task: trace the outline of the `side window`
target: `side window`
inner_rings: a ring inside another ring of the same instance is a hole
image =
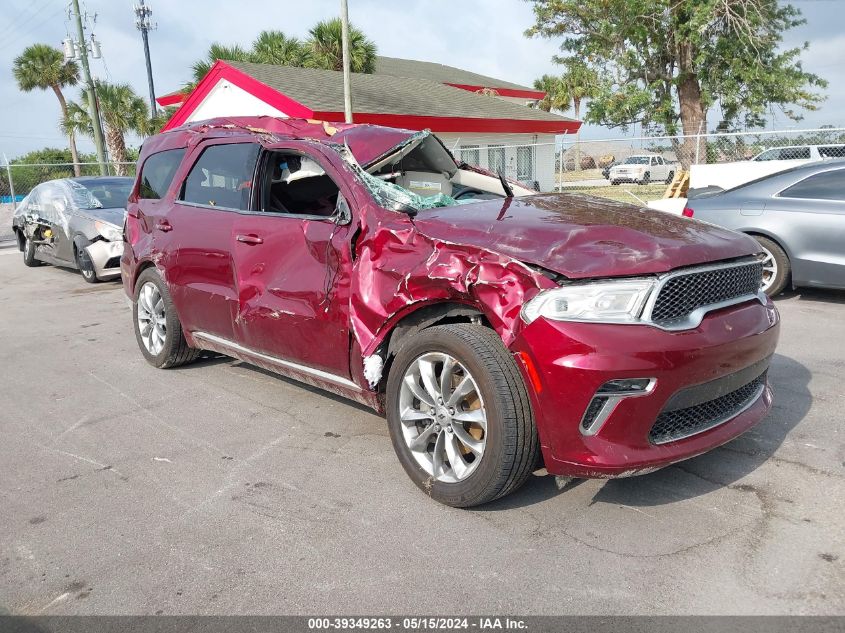
[[[505,146],[498,146],[492,145],[488,147],[487,153],[488,163],[488,169],[494,173],[504,173],[506,167],[505,150]]]
[[[792,147],[790,148],[783,148],[780,153],[780,160],[790,160],[811,159],[810,147]]]
[[[261,211],[306,216],[330,217],[334,215],[338,203],[339,189],[337,185],[316,160],[304,154],[292,152],[273,152],[268,157],[264,174]]]
[[[480,147],[477,145],[460,145],[460,157],[462,161],[470,165],[477,166],[480,164]]]
[[[253,178],[260,145],[249,143],[233,144],[211,145],[204,150],[186,178],[182,190],[181,200],[198,205],[240,210],[249,210]]]
[[[774,149],[763,152],[754,159],[756,161],[765,161],[778,160],[780,157],[780,149]]]
[[[780,192],[779,197],[830,200],[841,201],[845,200],[845,169],[837,169],[813,175]]]
[[[820,146],[818,149],[820,156],[824,158],[840,158],[845,157],[845,145],[834,145],[830,146]]]
[[[140,175],[139,198],[144,199],[161,199],[166,193],[185,154],[185,149],[166,150],[149,156],[145,161]]]
[[[521,146],[516,149],[517,167],[516,179],[523,182],[529,182],[534,179],[534,146]]]

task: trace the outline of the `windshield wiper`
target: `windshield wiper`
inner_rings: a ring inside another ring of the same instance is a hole
[[[512,188],[508,182],[502,170],[499,170],[498,175],[499,179],[507,198],[514,198],[514,193]]]

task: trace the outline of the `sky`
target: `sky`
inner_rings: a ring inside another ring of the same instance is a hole
[[[523,0],[403,0],[395,4],[378,0],[348,0],[351,21],[376,43],[379,54],[443,63],[529,86],[540,75],[557,71],[550,58],[558,51],[559,41],[526,38],[522,32],[532,24],[531,4]],[[277,29],[302,38],[317,21],[339,15],[339,0],[149,0],[158,28],[149,34],[156,92],[160,95],[178,89],[190,76],[191,63],[204,55],[212,42],[237,43],[247,47],[261,29]],[[14,57],[31,43],[48,43],[60,48],[69,27],[65,0],[3,0],[0,26],[0,153],[12,158],[33,149],[67,144],[58,127],[59,104],[52,92],[20,93],[11,72]],[[804,68],[829,80],[828,98],[819,111],[808,113],[799,124],[779,116],[768,127],[778,129],[818,127],[827,124],[845,127],[845,65],[841,62],[845,41],[841,25],[845,19],[845,0],[792,0],[809,22],[787,34],[785,45],[791,46],[810,41],[810,50],[803,54]],[[148,93],[141,37],[135,26],[130,0],[80,0],[90,16],[97,15],[94,31],[102,46],[103,60],[91,60],[94,76],[113,82],[128,82],[145,99]],[[620,138],[623,132],[592,126],[583,130],[583,138]],[[66,90],[68,99],[78,99],[79,87]],[[82,140],[79,149],[90,152],[92,143]]]

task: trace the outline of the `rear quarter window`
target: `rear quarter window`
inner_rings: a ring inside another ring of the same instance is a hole
[[[840,201],[845,200],[845,169],[837,169],[813,175],[785,189],[778,196],[784,198],[791,198]]]
[[[166,150],[149,156],[144,162],[140,176],[139,199],[162,199],[166,193],[185,154],[185,148]]]

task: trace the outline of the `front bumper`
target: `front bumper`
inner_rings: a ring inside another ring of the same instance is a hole
[[[613,182],[626,182],[633,183],[638,182],[643,179],[644,174],[640,173],[635,173],[615,174],[611,173],[609,176],[609,180]]]
[[[764,306],[756,300],[710,313],[696,329],[671,332],[647,325],[624,325],[560,322],[540,318],[524,328],[511,346],[529,389],[547,472],[551,474],[580,477],[617,477],[642,474],[697,455],[730,441],[761,420],[771,408],[772,393],[763,373],[762,386],[753,399],[734,416],[706,430],[675,441],[655,443],[648,438],[660,414],[671,407],[681,394],[695,393],[694,386],[731,383],[730,375],[744,376],[758,368],[764,371],[779,338],[779,315],[770,300]],[[649,377],[656,380],[648,394],[621,399],[594,435],[585,435],[579,425],[598,389],[608,381]]]
[[[111,242],[103,240],[97,240],[87,246],[86,250],[94,268],[95,273],[98,279],[105,280],[114,278],[120,276],[120,261],[123,251],[124,242]]]

